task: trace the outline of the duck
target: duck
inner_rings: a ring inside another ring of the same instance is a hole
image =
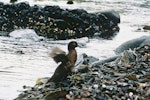
[[[70,75],[73,68],[74,68],[77,58],[77,52],[75,48],[79,45],[78,44],[76,41],[72,41],[68,43],[68,54],[66,54],[66,52],[57,47],[53,48],[53,49],[50,54],[50,58],[51,56],[55,62],[58,63],[60,62],[60,64],[56,69],[54,73],[50,79],[49,78],[48,82],[60,82],[66,80],[68,75]]]

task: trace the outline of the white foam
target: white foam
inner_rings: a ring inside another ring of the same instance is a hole
[[[38,36],[34,30],[30,29],[17,29],[19,30],[15,30],[10,33],[9,36],[14,38],[17,39],[25,39],[35,41],[39,41],[43,39],[44,39],[44,37]]]

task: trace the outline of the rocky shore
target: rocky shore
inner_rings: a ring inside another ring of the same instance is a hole
[[[86,11],[82,9],[75,9],[71,10],[67,9],[63,9],[58,6],[46,6],[42,7],[37,5],[31,6],[27,3],[24,2],[20,3],[5,4],[1,2],[0,3],[0,31],[9,32],[13,31],[17,29],[31,29],[35,30],[37,34],[48,38],[58,39],[62,39],[77,38],[86,36],[88,37],[92,37],[97,33],[96,35],[103,38],[110,38],[116,34],[119,30],[118,23],[120,23],[120,17],[118,13],[114,11],[109,11],[98,13],[89,13]]]
[[[83,64],[79,67],[74,69],[74,71],[72,75],[68,76],[68,79],[62,82],[57,83],[49,82],[51,83],[46,83],[46,82],[48,78],[44,78],[38,79],[35,86],[31,87],[27,86],[22,86],[25,90],[14,100],[149,100],[150,98],[150,72],[149,74],[150,68],[150,45],[144,45],[144,46],[136,48],[133,50],[126,50],[121,53],[114,61],[108,63],[100,64],[94,64],[92,67],[91,64],[99,59],[85,55],[83,56],[84,60]]]

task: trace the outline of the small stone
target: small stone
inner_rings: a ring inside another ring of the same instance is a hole
[[[68,93],[66,96],[66,99],[71,100],[71,97]]]
[[[67,4],[73,4],[75,3],[71,0],[67,1]]]
[[[90,92],[86,92],[86,97],[88,97],[92,94]]]
[[[79,95],[78,94],[77,99],[81,99],[81,95]]]
[[[131,65],[127,65],[127,69],[131,69],[133,67]]]
[[[26,86],[24,84],[23,89],[26,89]]]
[[[83,79],[84,78],[80,75],[75,75],[71,77],[71,81],[72,80],[82,81]]]
[[[149,49],[150,45],[145,48],[145,46],[144,46],[140,48],[136,48],[134,53],[136,54],[136,61],[133,60],[129,63],[128,64],[129,68],[127,70],[126,66],[122,65],[117,66],[119,65],[117,63],[100,65],[100,67],[90,67],[89,66],[88,71],[79,71],[68,76],[68,78],[66,81],[58,83],[47,83],[40,85],[36,85],[33,87],[26,88],[28,87],[24,86],[25,89],[22,96],[18,96],[19,99],[15,99],[18,100],[25,100],[35,98],[41,99],[41,100],[45,97],[47,97],[47,100],[58,98],[58,99],[79,100],[121,100],[128,100],[133,99],[138,100],[136,99],[143,100],[149,100],[150,98],[150,91],[149,86],[150,73],[149,75],[150,68],[148,64],[143,58],[145,54],[147,55],[150,53],[148,47]],[[91,74],[93,73],[97,72],[96,73],[98,74]],[[84,81],[82,80],[80,81],[81,77]],[[129,67],[132,66],[132,68]]]
[[[93,87],[96,89],[98,89],[99,85],[98,87],[98,84],[94,84]]]
[[[101,86],[104,88],[108,87],[104,84]]]
[[[71,91],[68,92],[70,93],[68,94],[73,95],[73,92]]]
[[[133,92],[129,92],[129,96],[132,97],[133,96]]]
[[[88,91],[90,89],[88,87],[84,87],[82,88],[84,91]]]
[[[132,75],[128,76],[128,79],[136,81],[137,79],[136,75]]]

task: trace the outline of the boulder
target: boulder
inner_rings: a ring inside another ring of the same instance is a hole
[[[118,23],[120,23],[120,17],[118,13],[114,11],[113,10],[100,13],[89,13],[86,11],[82,9],[75,9],[71,10],[67,9],[63,9],[58,6],[46,6],[42,7],[37,5],[31,6],[28,3],[22,2],[21,3],[7,4],[0,3],[0,15],[1,13],[0,20],[0,31],[5,31],[9,32],[13,31],[17,29],[26,29],[26,28],[35,30],[35,32],[39,35],[49,38],[58,39],[65,39],[86,37],[92,37],[96,34],[94,33],[99,33],[98,37],[100,37],[108,39],[116,35],[116,32],[120,31],[119,30]]]
[[[18,1],[16,0],[10,0],[10,3],[14,3]]]
[[[114,61],[118,58],[120,62],[121,60],[120,59],[124,58],[122,57],[126,58],[129,57],[127,58],[132,58],[133,59],[134,58],[133,55],[135,53],[131,52],[130,48],[131,49],[134,50],[132,49],[143,47],[145,45],[149,45],[150,43],[150,36],[142,36],[142,37],[131,40],[128,41],[124,43],[117,47],[114,51],[117,55],[111,57],[101,60],[96,61],[92,63],[91,62],[91,66],[98,66],[99,68],[99,65],[107,63]],[[128,57],[126,57],[118,56],[122,54],[126,56]],[[131,62],[131,59],[130,60]]]
[[[117,24],[120,23],[120,16],[116,11],[112,10],[109,11],[101,12],[101,14],[104,14],[107,18],[111,20],[115,23]]]
[[[122,44],[114,50],[116,54],[119,54],[125,50],[132,49],[143,46],[144,45],[150,44],[150,36],[143,36],[132,40],[130,40]]]

